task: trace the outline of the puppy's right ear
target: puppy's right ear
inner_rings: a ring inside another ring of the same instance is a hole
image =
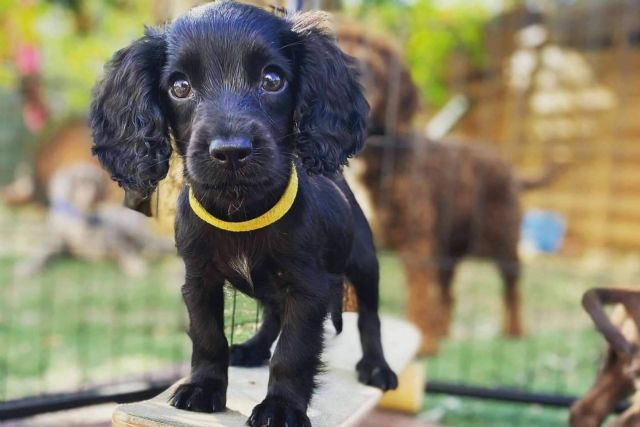
[[[96,84],[90,111],[90,122],[93,138],[93,152],[114,180],[126,190],[125,205],[149,215],[149,198],[160,180],[164,178],[168,172],[171,149],[168,124],[163,109],[163,98],[160,88],[160,76],[166,60],[166,43],[164,34],[158,29],[146,28],[144,36],[116,53],[106,66],[104,78]]]

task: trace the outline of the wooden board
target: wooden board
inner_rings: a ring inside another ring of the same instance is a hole
[[[355,365],[362,355],[357,328],[357,315],[353,313],[344,313],[344,329],[341,335],[335,336],[331,327],[326,325],[326,348],[323,359],[327,369],[325,374],[319,376],[320,384],[307,413],[314,427],[354,426],[374,407],[383,394],[380,390],[360,384],[356,380]],[[177,410],[166,403],[176,384],[158,396],[148,401],[118,406],[114,412],[112,420],[115,427],[163,427],[168,426],[191,427],[243,427],[254,406],[262,401],[266,394],[268,378],[268,366],[259,368],[230,368],[227,398],[227,412],[212,414],[206,414]],[[382,322],[383,345],[387,360],[396,373],[402,372],[416,354],[421,339],[415,327],[404,321],[384,316]]]

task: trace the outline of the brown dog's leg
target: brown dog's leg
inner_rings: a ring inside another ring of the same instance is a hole
[[[441,296],[442,318],[439,323],[441,327],[438,334],[443,338],[448,336],[453,316],[454,304],[455,299],[453,293],[452,285],[456,267],[458,262],[457,260],[444,260],[445,264],[438,267],[438,281],[440,288]]]
[[[409,188],[394,193],[410,195],[403,203],[406,207],[403,217],[397,219],[405,225],[400,253],[405,269],[407,284],[407,318],[418,327],[422,336],[422,343],[418,354],[425,355],[433,354],[438,351],[440,337],[443,326],[441,291],[436,279],[435,238],[435,214],[429,185],[425,184],[422,176],[414,173]]]
[[[427,256],[421,257],[415,254],[405,253],[402,257],[404,263],[406,278],[408,284],[407,295],[407,316],[410,321],[417,326],[421,333],[422,339],[419,355],[429,355],[434,354],[438,351],[443,319],[441,315],[442,311],[440,306],[441,300],[439,286],[435,279],[435,269],[431,258]]]
[[[519,260],[514,248],[513,253],[506,257],[497,260],[500,272],[504,285],[504,311],[503,332],[506,337],[520,337],[523,333],[523,329],[521,319],[520,290],[519,286],[520,266]]]

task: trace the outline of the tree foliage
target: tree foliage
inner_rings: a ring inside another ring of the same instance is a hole
[[[24,45],[34,46],[39,53],[40,72],[45,88],[45,98],[54,118],[85,113],[90,102],[91,90],[96,78],[101,74],[104,63],[116,50],[125,46],[133,39],[142,35],[143,24],[151,22],[150,2],[146,0],[107,1],[97,0],[0,0],[0,22],[5,30],[0,33],[0,88],[4,91],[17,90],[20,76],[15,62],[17,50]]]
[[[0,0],[0,25],[4,26],[0,34],[0,90],[4,92],[17,91],[20,77],[15,66],[16,48],[25,44],[37,46],[40,55],[41,71],[45,89],[45,97],[54,119],[85,112],[90,100],[91,89],[105,62],[114,52],[142,34],[143,24],[152,22],[151,13],[152,1],[143,0]],[[474,2],[456,2],[448,7],[446,2],[435,4],[433,0],[400,1],[396,0],[363,0],[355,11],[360,17],[373,23],[374,27],[381,27],[404,43],[406,57],[413,77],[428,104],[437,106],[447,101],[448,94],[446,78],[451,56],[461,52],[477,64],[482,62],[484,49],[481,30],[489,14]]]
[[[442,105],[449,97],[447,78],[452,56],[456,54],[464,54],[474,65],[481,65],[485,58],[485,46],[483,38],[483,28],[490,16],[487,10],[476,2],[453,3],[441,2],[437,4],[431,0],[417,0],[413,2],[405,2],[389,0],[364,0],[356,12],[362,18],[372,22],[371,27],[382,27],[392,36],[404,43],[405,54],[413,79],[419,87],[427,103],[436,106]]]

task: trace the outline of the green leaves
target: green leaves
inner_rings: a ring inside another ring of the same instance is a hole
[[[16,46],[26,44],[35,45],[39,51],[41,60],[41,74],[45,88],[45,98],[54,117],[62,118],[74,114],[85,114],[90,101],[91,90],[105,63],[115,51],[127,45],[132,40],[142,35],[144,24],[152,21],[150,8],[152,3],[144,0],[113,1],[89,0],[81,1],[82,13],[89,21],[89,31],[85,34],[79,31],[76,11],[62,2],[44,1],[23,2],[16,0],[0,0],[0,21],[8,31],[0,33],[0,46],[7,46],[4,50],[0,47],[0,85],[9,90],[17,90],[16,70],[13,64]]]
[[[483,35],[483,28],[490,16],[488,10],[474,2],[440,2],[436,5],[433,0],[418,0],[409,4],[386,0],[365,0],[359,11],[360,17],[380,23],[404,45],[406,58],[413,78],[421,90],[427,104],[439,107],[448,100],[452,63],[455,55],[460,54],[469,59],[472,65],[482,65],[485,58],[485,49]]]

